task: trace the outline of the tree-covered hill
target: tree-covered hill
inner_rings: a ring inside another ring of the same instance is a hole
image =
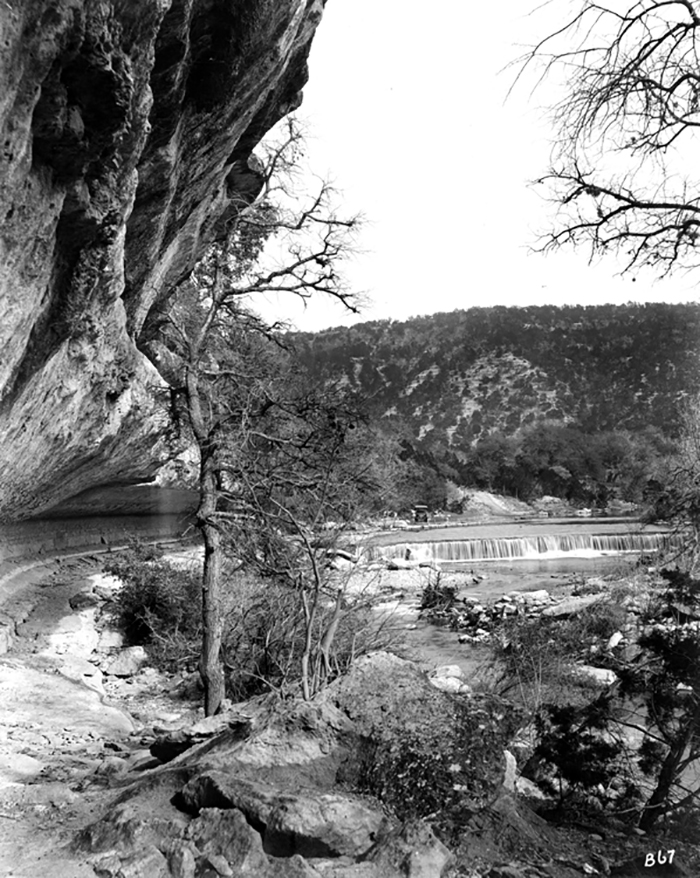
[[[485,307],[415,318],[404,322],[378,321],[293,336],[303,360],[320,379],[339,381],[367,399],[374,418],[422,454],[430,455],[459,473],[459,481],[527,493],[533,479],[496,476],[480,467],[477,453],[498,444],[500,459],[522,456],[524,442],[530,458],[571,471],[571,445],[586,446],[581,437],[595,437],[620,458],[621,437],[646,437],[657,453],[666,439],[677,437],[682,401],[700,389],[700,304],[653,304],[642,305]],[[555,477],[543,483],[537,475],[537,490],[558,493]],[[567,450],[553,453],[552,446],[566,446]],[[588,474],[597,467],[586,464]]]
[[[575,424],[587,431],[657,427],[669,436],[675,433],[679,401],[700,386],[700,305],[672,305],[655,303],[640,305],[494,307],[444,313],[401,322],[379,321],[295,336],[301,352],[319,376],[340,379],[371,399],[374,411],[386,418],[402,418],[420,439],[435,431],[435,438],[457,448],[493,431],[512,433],[543,418]]]

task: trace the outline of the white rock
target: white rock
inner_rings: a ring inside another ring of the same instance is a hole
[[[25,783],[37,777],[44,767],[43,763],[31,756],[20,753],[0,755],[0,787],[7,785],[9,783]]]
[[[83,684],[89,688],[104,696],[105,693],[103,685],[102,672],[92,663],[78,657],[67,655],[58,669],[58,672],[67,678]]]
[[[571,615],[605,599],[606,594],[597,594],[566,598],[561,602],[543,610],[543,616],[555,617]]]
[[[460,665],[452,664],[454,665],[445,665],[437,667],[431,674],[432,677],[449,677],[462,678],[464,675]]]
[[[103,669],[104,673],[109,675],[123,677],[130,677],[138,673],[139,669],[147,662],[147,654],[145,650],[142,646],[134,646],[122,650],[112,658],[105,662]]]
[[[509,750],[504,750],[504,756],[506,764],[503,785],[505,789],[511,792],[514,792],[516,788],[517,776],[517,764],[515,756]]]
[[[101,631],[99,637],[98,650],[117,649],[123,648],[124,643],[124,635],[119,631],[114,629],[106,628]]]
[[[577,675],[585,677],[602,685],[610,685],[618,680],[618,676],[611,670],[585,665],[577,665],[574,670]]]
[[[607,649],[611,650],[618,646],[624,637],[623,633],[617,630],[610,638],[607,645]]]
[[[531,592],[526,592],[521,594],[522,599],[527,603],[548,602],[550,598],[549,592],[545,589],[542,589]]]
[[[518,777],[516,781],[516,788],[517,792],[528,797],[543,800],[547,797],[545,795],[536,784],[524,777]]]
[[[432,677],[429,681],[433,686],[441,691],[446,692],[464,694],[471,694],[471,687],[460,679],[456,677]]]

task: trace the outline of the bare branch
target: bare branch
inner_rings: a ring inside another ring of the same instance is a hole
[[[605,3],[583,0],[575,17],[540,41],[521,61],[516,83],[528,69],[540,66],[543,78],[565,71],[567,96],[554,110],[554,119],[560,133],[554,166],[539,182],[546,184],[561,207],[556,230],[545,239],[542,250],[567,244],[588,244],[592,256],[618,250],[625,257],[623,272],[646,265],[664,274],[677,268],[696,268],[699,204],[696,182],[683,174],[690,154],[683,153],[700,124],[700,60],[698,56],[700,14],[693,0],[629,0],[612,8]],[[640,161],[621,176],[614,169],[625,155]],[[596,170],[583,172],[584,165]]]

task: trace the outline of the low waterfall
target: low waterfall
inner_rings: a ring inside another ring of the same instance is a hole
[[[462,562],[475,561],[523,559],[541,559],[563,557],[586,557],[637,552],[644,553],[653,553],[672,546],[677,542],[673,535],[664,533],[597,534],[569,534],[426,542],[407,542],[383,546],[368,546],[365,553],[369,560],[409,559],[416,561]]]

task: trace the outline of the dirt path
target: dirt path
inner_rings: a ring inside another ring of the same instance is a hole
[[[153,737],[153,723],[186,720],[183,704],[163,693],[163,682],[155,672],[142,674],[138,680],[105,677],[100,669],[115,635],[101,632],[99,588],[104,589],[101,558],[95,556],[28,568],[15,574],[4,595],[14,595],[4,607],[18,622],[10,651],[0,658],[0,878],[88,878],[94,878],[94,871],[84,857],[75,857],[67,847],[76,831],[97,818],[112,797],[110,781],[118,775],[122,777],[151,758],[144,748]]]

